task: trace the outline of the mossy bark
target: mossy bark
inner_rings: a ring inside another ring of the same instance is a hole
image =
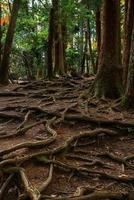
[[[120,59],[120,46],[119,48],[120,40],[120,35],[119,37],[120,31],[120,20],[119,16],[120,10],[120,6],[119,0],[104,0],[103,4],[101,20],[101,46],[99,58],[99,63],[98,70],[95,82],[95,96],[99,97],[110,98],[118,98],[122,93],[122,69]]]

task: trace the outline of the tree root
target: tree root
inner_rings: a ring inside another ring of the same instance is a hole
[[[31,113],[31,111],[28,111],[25,116],[24,119],[24,120],[19,126],[17,129],[19,130],[22,129],[28,120],[29,116]]]
[[[12,92],[8,91],[10,92],[0,92],[0,97],[19,97],[26,96],[26,94],[25,93],[17,92]]]
[[[103,153],[97,154],[97,156],[102,157],[106,157],[120,164],[126,164],[126,161],[128,161],[124,158],[120,158],[119,156],[115,156],[114,154],[106,152],[107,153]]]
[[[8,186],[11,182],[14,176],[14,174],[13,174],[9,175],[9,176],[2,186],[0,190],[0,198],[1,200],[5,198],[4,197],[6,190],[8,190]]]
[[[91,193],[91,194],[79,196],[77,197],[72,196],[68,197],[60,197],[56,198],[58,197],[52,198],[54,197],[47,197],[49,196],[45,197],[46,196],[42,197],[42,199],[53,200],[100,200],[100,199],[104,200],[111,199],[109,200],[113,199],[118,200],[123,200],[129,195],[127,194],[126,194],[118,192],[102,191],[98,191]]]
[[[108,120],[100,118],[94,118],[87,115],[77,114],[78,115],[72,114],[68,114],[65,116],[65,120],[71,120],[79,122],[85,121],[83,122],[89,122],[97,124],[100,126],[101,125],[110,125],[115,127],[119,126],[124,127],[134,127],[134,123],[132,122],[123,121],[113,120]]]
[[[39,198],[39,194],[36,189],[32,188],[32,186],[30,186],[29,181],[24,171],[25,170],[20,170],[20,174],[23,185],[24,185],[25,191],[27,195],[30,199],[31,200],[38,200]]]
[[[23,116],[22,118],[22,115],[15,113],[4,112],[0,112],[0,117],[2,118],[11,119],[9,118],[13,119],[22,120]]]
[[[47,179],[38,190],[40,193],[41,195],[43,193],[46,188],[47,188],[51,181],[53,176],[53,172],[54,166],[53,168],[53,163],[50,164],[49,175]]]
[[[18,130],[14,133],[12,134],[1,135],[0,138],[1,139],[9,138],[17,136],[22,136],[30,129],[38,125],[43,124],[46,122],[46,118],[45,120],[42,120],[38,122],[36,122],[32,124],[25,126],[25,127]]]
[[[124,164],[126,166],[130,168],[133,168],[133,166],[129,165],[127,162],[133,159],[134,159],[134,155],[127,156],[123,158],[118,157],[120,156],[115,156],[114,154],[106,152],[107,153],[102,153],[97,155],[97,156],[102,157],[106,157],[120,164]]]
[[[66,171],[74,171],[78,172],[83,175],[87,175],[85,176],[89,175],[90,176],[97,175],[102,178],[109,179],[122,182],[134,182],[134,176],[128,176],[123,174],[121,175],[115,175],[110,174],[100,171],[91,170],[84,167],[71,165],[63,163],[59,161],[47,160],[43,160],[41,161],[47,164],[52,163],[53,163],[53,164],[58,166],[65,170]]]
[[[41,152],[34,153],[30,155],[27,155],[22,158],[20,158],[8,159],[0,162],[0,167],[10,164],[16,164],[20,162],[21,162],[21,163],[33,158],[38,157],[36,156],[47,155],[53,155],[61,152],[65,150],[66,149],[68,149],[71,144],[71,143],[80,138],[85,137],[94,137],[102,133],[106,134],[111,136],[112,134],[115,135],[116,133],[116,131],[111,130],[107,129],[103,129],[99,128],[101,129],[90,130],[92,131],[81,132],[77,135],[75,135],[66,140],[62,145],[57,147],[53,149],[51,149],[47,151],[45,150]],[[48,126],[49,133],[50,132],[55,134],[55,131]]]
[[[51,135],[52,136],[48,139],[42,140],[43,141],[33,142],[24,142],[14,146],[8,149],[1,151],[0,152],[0,156],[2,156],[9,153],[22,148],[29,148],[29,149],[37,147],[43,146],[43,147],[50,144],[55,141],[55,140],[57,136],[57,132],[50,127],[54,122],[56,118],[54,118],[52,119],[48,121],[47,121],[46,125],[46,129]],[[43,121],[42,122],[42,123],[46,121],[47,120]],[[36,124],[37,126],[38,121]]]

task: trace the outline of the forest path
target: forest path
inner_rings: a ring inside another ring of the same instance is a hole
[[[22,85],[10,85],[6,87],[1,87],[0,98],[0,192],[0,200],[20,200],[25,199],[29,200],[48,199],[60,200],[61,199],[73,199],[77,200],[82,199],[94,200],[103,199],[127,199],[132,200],[134,191],[134,112],[131,110],[127,112],[116,106],[119,102],[104,99],[98,100],[94,98],[89,98],[88,93],[94,77],[84,78],[68,78],[57,79],[53,81],[36,81]]]

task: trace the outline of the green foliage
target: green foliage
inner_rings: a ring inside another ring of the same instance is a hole
[[[49,160],[48,159],[46,156],[38,156],[37,158],[38,160],[43,162],[44,160],[45,162]]]

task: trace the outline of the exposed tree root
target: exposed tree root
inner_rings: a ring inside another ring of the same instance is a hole
[[[15,92],[0,92],[0,97],[21,97],[27,95],[25,93]]]
[[[111,142],[115,141],[115,137],[120,138],[122,135],[128,139],[132,138],[131,148],[133,143],[133,138],[128,133],[133,134],[134,130],[134,122],[133,124],[134,115],[131,116],[126,113],[120,113],[112,110],[112,101],[99,100],[95,99],[91,99],[87,102],[88,95],[84,97],[80,95],[86,88],[88,92],[91,84],[91,80],[74,80],[71,78],[67,77],[52,81],[35,81],[21,85],[11,91],[0,93],[1,100],[0,115],[1,119],[0,124],[0,137],[2,146],[0,152],[1,189],[0,200],[7,189],[8,185],[8,179],[16,174],[19,175],[19,182],[21,176],[20,197],[21,200],[39,200],[43,199],[64,200],[79,200],[83,199],[90,200],[108,199],[127,200],[131,200],[129,193],[129,187],[134,185],[133,164],[134,155],[131,156],[129,151],[124,152],[124,147],[115,149],[115,154],[110,152],[111,148]],[[75,175],[68,184],[73,183],[69,190],[61,187],[61,191],[65,191],[60,193],[60,181],[68,181],[68,173]],[[48,177],[44,182],[38,173],[44,172],[49,166],[49,172]],[[44,125],[45,137],[47,131],[47,138],[42,137],[42,127],[40,133],[40,124]],[[91,178],[92,183],[87,181],[88,186],[86,186],[86,177]],[[35,123],[30,124],[30,113],[32,113],[32,120]],[[18,144],[12,145],[12,139],[16,140]],[[117,150],[120,155],[130,155],[124,157],[116,155]],[[34,128],[35,126],[38,135],[33,134]],[[27,176],[21,166],[26,167]],[[96,180],[99,187],[92,188],[92,185],[96,185]],[[57,188],[51,188],[56,181]],[[81,175],[82,180],[77,179],[77,175]],[[113,180],[115,184],[113,188],[110,184]],[[110,159],[110,163],[102,157]],[[56,179],[59,174],[61,175],[58,181]],[[76,192],[74,192],[75,183],[77,188]],[[16,126],[14,132],[9,132]],[[44,139],[36,141],[37,137]],[[32,172],[29,171],[29,166],[32,167]],[[107,139],[111,139],[111,141],[103,142]],[[35,188],[32,187],[31,183],[35,184]],[[39,180],[42,185],[38,187]],[[33,128],[28,134],[26,132]],[[121,171],[121,165],[123,170],[126,166],[126,169]],[[117,172],[116,174],[115,168],[117,166]],[[10,118],[13,123],[10,123]],[[52,196],[47,196],[48,193]],[[29,140],[24,142],[27,138]],[[79,188],[80,182],[82,184]],[[2,183],[6,180],[5,184]],[[50,159],[54,157],[56,159]],[[121,191],[127,191],[126,193]],[[103,137],[99,140],[102,135]],[[110,137],[105,137],[105,135]]]
[[[14,176],[14,174],[13,174],[9,175],[9,177],[7,179],[3,184],[0,190],[0,198],[1,200],[4,199],[4,196],[7,191],[8,191],[8,187],[12,180]]]
[[[87,168],[84,167],[71,165],[63,163],[59,161],[47,160],[48,161],[42,160],[42,162],[47,163],[52,163],[60,167],[64,170],[67,171],[75,171],[80,173],[80,174],[92,176],[97,175],[102,178],[105,179],[109,179],[122,182],[134,182],[134,176],[130,176],[123,174],[120,175],[110,174],[100,171],[95,170],[91,170]]]
[[[39,194],[36,189],[35,189],[31,186],[30,185],[29,181],[24,171],[25,170],[20,170],[20,174],[23,185],[24,185],[25,191],[27,195],[30,199],[31,200],[38,200],[39,198]]]
[[[47,179],[38,190],[41,194],[43,193],[50,183],[52,179],[53,175],[53,167],[54,169],[53,164],[52,162],[50,165],[49,175]]]
[[[12,134],[7,134],[6,132],[6,135],[2,135],[1,134],[0,139],[9,138],[17,136],[21,136],[25,134],[28,130],[38,125],[43,124],[47,121],[45,120],[41,120],[41,121],[33,123],[33,124],[28,125],[23,128],[19,129],[14,133]]]
[[[34,153],[30,155],[27,155],[22,158],[8,159],[0,162],[0,167],[11,164],[16,164],[20,162],[21,162],[21,163],[38,156],[45,155],[53,155],[61,152],[65,150],[66,149],[68,149],[71,144],[71,143],[80,138],[85,137],[94,137],[102,133],[109,135],[115,135],[116,133],[116,131],[111,130],[107,129],[103,129],[99,128],[101,129],[96,129],[91,131],[81,132],[77,135],[75,135],[66,140],[65,143],[60,146],[57,147],[53,149],[51,149],[47,151],[45,150],[44,152],[43,150],[40,152]],[[54,132],[55,134],[55,131],[53,129],[49,128],[50,133],[51,132]]]
[[[50,127],[55,120],[55,118],[54,118],[51,120],[47,121],[46,125],[46,129],[51,135],[52,136],[48,139],[46,139],[41,141],[33,142],[24,142],[14,146],[8,149],[1,151],[0,152],[0,156],[2,156],[9,153],[22,148],[30,148],[28,149],[33,148],[43,146],[43,147],[50,144],[55,141],[55,140],[57,136],[57,132]],[[39,123],[37,121],[36,125],[41,123],[43,123],[46,121],[43,121]]]
[[[49,196],[45,197],[45,196],[41,198],[43,199],[45,199],[50,200],[48,199],[55,200],[101,200],[99,199],[105,200],[109,199],[112,200],[110,199],[114,200],[112,199],[119,200],[124,200],[126,198],[127,194],[125,194],[118,192],[102,191],[98,191],[87,195],[84,195],[76,197],[72,196],[68,197],[57,197],[59,198],[55,197],[57,198],[47,197]]]
[[[24,119],[24,120],[19,126],[17,129],[19,130],[23,128],[26,123],[27,123],[29,116],[31,113],[32,112],[28,111],[25,116]]]
[[[126,127],[134,127],[134,123],[132,122],[122,121],[112,120],[108,120],[101,118],[95,118],[85,115],[80,115],[82,114],[78,115],[79,114],[75,115],[73,114],[69,114],[65,116],[65,119],[68,120],[72,120],[80,122],[84,121],[86,122],[90,122],[100,125],[109,125],[113,126],[117,128],[117,126]]]
[[[102,167],[111,169],[112,167],[111,166],[106,164],[99,160],[95,159],[90,159],[82,156],[69,154],[67,156],[65,153],[65,157],[66,157],[70,158],[74,160],[75,159],[85,161],[90,163],[86,163],[81,166],[88,166],[89,167],[94,166],[98,165],[96,166],[101,166]]]
[[[22,115],[15,113],[4,112],[0,112],[0,116],[1,118],[12,119],[22,120],[23,116],[22,118]]]

